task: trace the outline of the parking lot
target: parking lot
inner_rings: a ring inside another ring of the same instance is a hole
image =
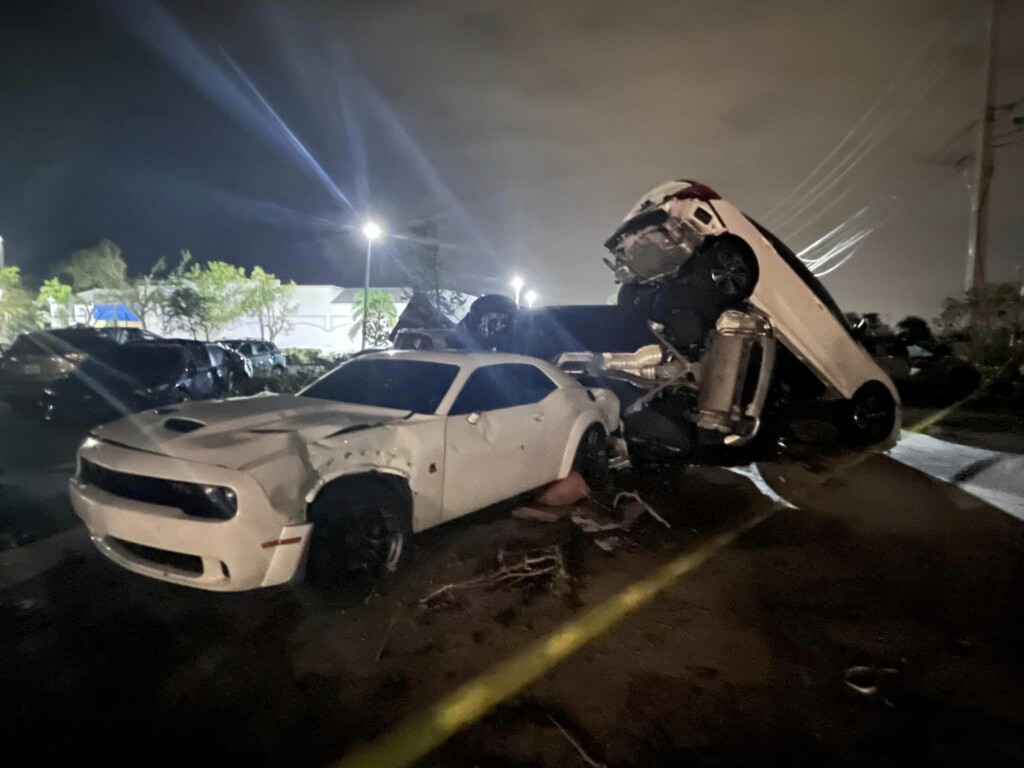
[[[91,549],[62,496],[77,437],[3,411],[1,429],[22,439],[4,441],[2,507],[5,540],[0,647],[4,739],[43,759],[67,759],[100,743],[107,759],[319,765],[333,761],[655,570],[684,550],[771,509],[774,502],[750,477],[720,468],[681,469],[621,478],[665,518],[671,529],[646,516],[608,554],[571,520],[543,523],[512,518],[508,504],[420,536],[409,564],[387,585],[354,584],[332,595],[301,586],[232,595],[208,594],[147,580],[115,568]],[[882,455],[817,462],[762,465],[759,474],[792,507],[778,512],[698,570],[426,758],[427,765],[583,765],[567,734],[594,760],[609,765],[741,764],[767,756],[791,764],[854,763],[1013,764],[1024,747],[1020,647],[1024,634],[1024,532],[1019,521],[954,487]],[[420,600],[441,586],[487,573],[526,550],[558,546],[565,573],[503,587],[466,589],[423,605]],[[37,575],[10,565],[18,553],[40,553]]]

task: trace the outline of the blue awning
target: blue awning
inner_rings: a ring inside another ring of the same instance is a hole
[[[139,323],[140,319],[129,307],[123,304],[96,304],[93,309],[93,319],[98,322]]]

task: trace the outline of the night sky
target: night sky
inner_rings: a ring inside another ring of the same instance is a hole
[[[504,286],[517,271],[549,302],[603,302],[614,288],[600,245],[640,194],[668,178],[698,178],[772,228],[798,251],[847,221],[847,233],[871,230],[852,259],[824,280],[845,309],[935,315],[941,299],[962,286],[968,215],[964,157],[972,148],[969,125],[978,112],[982,45],[981,3],[970,0],[884,0],[850,3],[814,0],[699,2],[349,0],[345,2],[115,2],[3,0],[0,9],[0,224],[9,262],[39,280],[72,251],[108,237],[120,244],[133,271],[188,247],[196,257],[259,265],[300,282],[355,284],[361,280],[363,246],[350,229],[371,211],[395,234],[377,249],[375,283],[401,285],[411,226],[426,217],[437,222],[459,286],[474,291]],[[1024,258],[1024,142],[1018,133],[996,155],[990,279],[1012,280]],[[1024,1],[1002,0],[997,102],[1024,97]],[[848,137],[817,175],[810,174]]]

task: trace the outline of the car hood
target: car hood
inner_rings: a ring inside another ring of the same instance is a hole
[[[287,395],[244,398],[224,401],[191,403],[143,412],[99,427],[91,433],[97,439],[156,454],[236,469],[259,463],[284,451],[301,450],[295,441],[305,445],[340,434],[360,432],[401,420],[418,421],[431,416],[409,416],[406,412]]]

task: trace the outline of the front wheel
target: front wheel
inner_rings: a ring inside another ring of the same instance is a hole
[[[844,406],[842,427],[848,442],[855,447],[863,447],[884,441],[892,433],[896,420],[896,402],[889,390],[881,382],[873,381],[862,386]]]
[[[313,524],[310,542],[307,576],[313,583],[321,585],[337,585],[349,578],[362,575],[376,580],[396,570],[411,535],[410,509],[399,493],[384,481],[367,478],[359,478],[347,481],[343,480],[325,488],[309,508],[309,519]]]
[[[573,464],[573,469],[581,475],[589,488],[593,490],[602,490],[608,486],[610,470],[610,456],[607,436],[603,428],[598,425],[593,425],[587,429],[580,441]]]
[[[710,243],[704,253],[699,255],[701,270],[719,297],[720,301],[729,306],[736,306],[750,297],[754,290],[759,276],[759,267],[756,256],[746,244],[737,238],[724,237]]]

